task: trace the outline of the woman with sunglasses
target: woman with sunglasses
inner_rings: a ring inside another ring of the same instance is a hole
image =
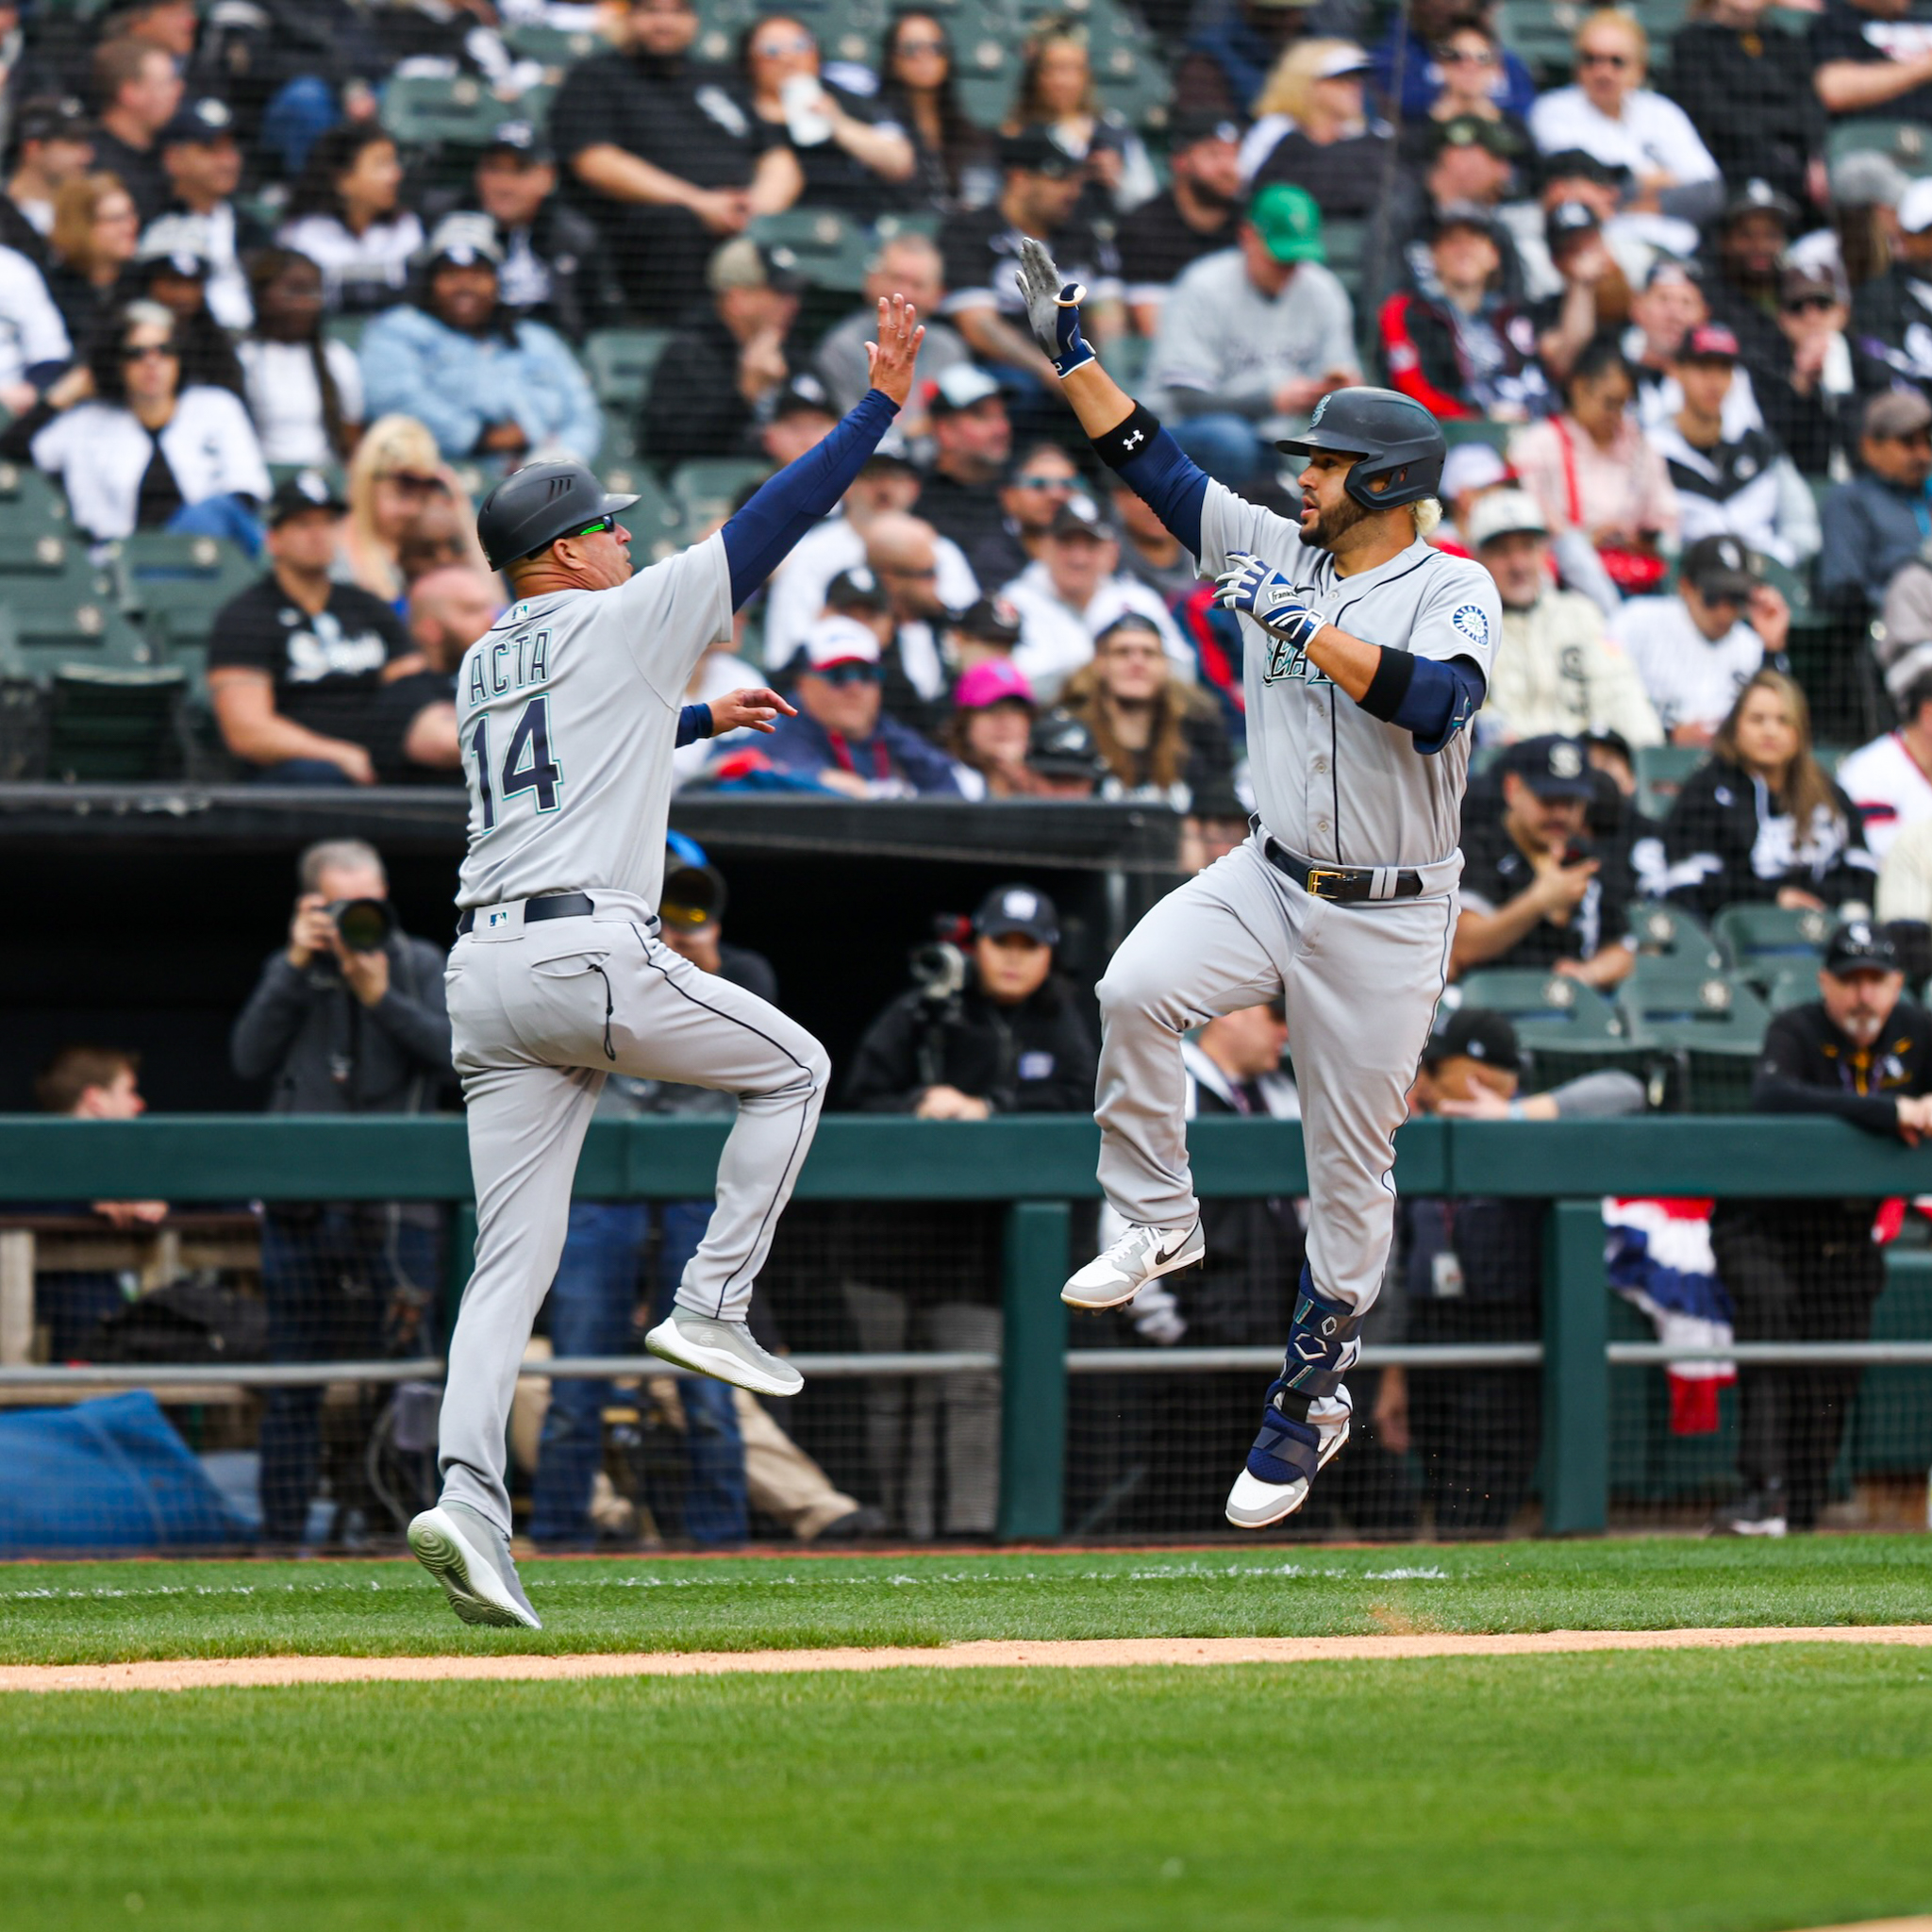
[[[1529,114],[1529,129],[1540,152],[1553,154],[1581,149],[1605,165],[1626,170],[1636,185],[1628,208],[1635,213],[1670,216],[1681,223],[1701,224],[1716,216],[1723,202],[1724,181],[1716,163],[1682,107],[1643,86],[1650,48],[1643,27],[1634,17],[1609,7],[1586,15],[1574,37],[1576,83],[1541,94]]]
[[[740,66],[749,92],[750,111],[761,122],[783,128],[804,174],[801,206],[840,209],[864,221],[903,198],[896,192],[914,177],[914,146],[904,131],[876,106],[822,77],[820,47],[808,28],[791,17],[774,13],[755,22],[740,39]]]
[[[970,119],[959,103],[951,42],[941,23],[932,15],[916,10],[896,14],[889,25],[881,53],[880,106],[906,132],[912,144],[915,163],[910,200],[947,213],[984,206],[999,194],[1000,175],[992,137]]]
[[[342,541],[343,562],[353,582],[388,603],[398,604],[406,589],[400,563],[400,548],[425,509],[450,505],[458,508],[467,539],[470,559],[478,570],[489,570],[475,541],[472,509],[426,426],[410,417],[393,414],[376,419],[358,445],[347,473],[349,510]]]
[[[157,302],[130,302],[95,339],[87,364],[64,376],[0,439],[0,455],[25,457],[62,482],[75,525],[97,542],[124,538],[138,530],[158,529],[229,538],[255,555],[262,541],[257,509],[272,488],[256,433],[241,400],[229,391],[207,386],[182,387],[174,316]]]
[[[1849,298],[1838,268],[1826,261],[1788,261],[1780,275],[1777,327],[1789,353],[1780,368],[1753,364],[1750,378],[1767,425],[1806,477],[1842,480],[1851,475],[1857,442],[1857,392],[1848,328],[1850,321]]]

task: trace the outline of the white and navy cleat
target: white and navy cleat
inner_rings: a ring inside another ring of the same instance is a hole
[[[1088,1311],[1099,1311],[1120,1307],[1133,1300],[1148,1282],[1203,1261],[1206,1241],[1198,1219],[1191,1226],[1177,1229],[1138,1224],[1129,1225],[1116,1241],[1072,1276],[1061,1290],[1061,1300],[1069,1306]]]
[[[1301,1424],[1274,1410],[1250,1452],[1247,1465],[1234,1482],[1224,1509],[1228,1522],[1239,1528],[1261,1529],[1282,1521],[1303,1507],[1314,1477],[1344,1445],[1350,1434],[1352,1411],[1345,1388],[1340,1388],[1329,1401],[1310,1405],[1308,1423]]]

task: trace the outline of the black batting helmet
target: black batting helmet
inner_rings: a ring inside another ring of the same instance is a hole
[[[1446,441],[1434,416],[1420,404],[1385,388],[1355,387],[1336,391],[1320,400],[1304,437],[1276,442],[1276,449],[1287,456],[1306,457],[1317,451],[1357,456],[1344,484],[1348,494],[1366,508],[1376,509],[1407,506],[1438,492],[1446,455]],[[1386,478],[1386,487],[1378,491],[1372,486]]]
[[[484,499],[477,515],[477,537],[492,570],[540,552],[559,538],[575,533],[604,516],[615,516],[639,502],[636,495],[608,494],[588,467],[574,461],[551,460],[528,464],[496,485]]]

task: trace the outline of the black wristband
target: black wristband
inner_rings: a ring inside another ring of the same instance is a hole
[[[1117,471],[1146,452],[1162,426],[1154,414],[1137,401],[1130,415],[1115,427],[1091,439],[1093,449],[1107,466]]]
[[[1378,663],[1368,689],[1359,702],[1361,709],[1384,722],[1392,722],[1415,675],[1416,659],[1410,652],[1381,646]]]

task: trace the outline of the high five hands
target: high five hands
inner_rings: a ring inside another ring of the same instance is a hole
[[[866,343],[869,365],[869,385],[884,392],[896,406],[904,407],[909,395],[918,352],[925,332],[918,321],[916,308],[901,295],[894,294],[878,300],[877,341]]]

